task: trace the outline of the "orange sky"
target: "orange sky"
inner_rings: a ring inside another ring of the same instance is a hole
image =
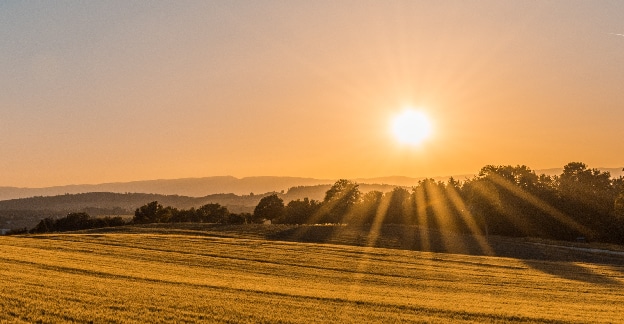
[[[329,178],[350,178],[400,175],[417,177],[475,173],[486,164],[525,164],[535,169],[561,167],[570,161],[582,161],[595,168],[624,166],[624,35],[624,1],[549,1],[247,1],[99,2],[6,2],[0,3],[0,178],[0,186],[42,186],[220,175],[247,176],[266,175]],[[434,135],[418,149],[399,145],[389,132],[390,119],[408,105],[421,108],[434,121]]]

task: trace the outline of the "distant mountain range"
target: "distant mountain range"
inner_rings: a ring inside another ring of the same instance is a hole
[[[237,178],[230,176],[218,176],[214,177],[194,178],[140,181],[82,185],[72,185],[37,188],[0,187],[0,200],[4,200],[40,196],[50,196],[96,192],[127,193],[139,193],[169,195],[176,195],[192,197],[204,197],[209,195],[231,193],[238,195],[261,194],[269,192],[285,192],[294,187],[304,187],[333,184],[337,179],[320,179],[297,177],[282,177],[266,176]],[[366,178],[354,179],[357,183],[399,186],[409,186],[416,185],[421,178],[397,177],[386,177],[384,178]]]
[[[58,186],[37,188],[0,187],[0,201],[4,200],[40,196],[50,196],[96,192],[127,193],[139,193],[169,195],[176,195],[192,197],[204,197],[210,195],[232,193],[238,195],[261,194],[269,192],[285,192],[294,187],[302,187],[334,184],[337,179],[321,179],[298,177],[285,177],[265,176],[238,178],[230,176],[218,176],[214,177],[174,179],[154,180],[112,183]],[[419,178],[398,176],[390,177],[366,178],[352,179],[361,184],[399,186],[407,187],[417,185],[424,177]],[[535,170],[539,174],[556,175],[562,173],[562,168]],[[622,168],[599,168],[603,171],[609,171],[615,177],[624,175]],[[470,174],[452,176],[459,181],[474,176]],[[450,176],[432,177],[436,180],[443,181],[448,180]]]
[[[46,217],[61,217],[70,212],[86,212],[91,216],[127,216],[132,215],[135,209],[152,201],[157,201],[164,206],[169,206],[182,209],[196,208],[209,203],[218,203],[228,208],[229,212],[240,213],[251,213],[262,197],[271,193],[238,195],[232,193],[207,195],[202,197],[192,197],[186,196],[140,193],[91,192],[87,193],[64,194],[51,196],[39,196],[4,200],[0,201],[0,229],[32,228],[42,219]],[[293,200],[307,198],[317,200],[323,200],[325,193],[331,186],[329,183],[324,185],[302,186],[292,187],[284,193],[278,192],[278,196],[287,203]],[[385,192],[390,191],[397,186],[389,185],[375,185],[361,184],[360,188],[363,193],[373,190]]]
[[[286,203],[292,200],[307,198],[318,200],[323,200],[325,193],[336,180],[288,177],[252,177],[239,179],[234,177],[217,177],[143,181],[89,185],[74,185],[43,188],[28,188],[0,187],[0,228],[6,229],[31,228],[44,217],[60,217],[69,212],[86,211],[92,216],[115,215],[131,215],[136,208],[152,201],[159,201],[162,205],[186,209],[210,203],[219,203],[235,213],[252,212],[261,198],[275,191]],[[373,190],[388,192],[397,186],[411,187],[418,184],[423,178],[398,177],[363,178],[352,179],[360,184],[360,191],[365,192]],[[562,169],[536,170],[538,174],[556,175],[561,174]],[[612,176],[618,177],[624,174],[621,168],[601,169],[610,172]],[[463,180],[473,177],[473,175],[458,175],[454,179]],[[446,181],[450,177],[433,177],[439,181]]]
[[[0,200],[41,196],[48,196],[94,192],[131,193],[140,193],[170,195],[177,195],[193,197],[202,197],[213,194],[232,193],[239,195],[248,195],[252,193],[280,192],[296,186],[311,186],[323,184],[332,184],[332,180],[292,177],[257,177],[237,178],[230,176],[218,176],[214,177],[174,179],[140,181],[83,185],[70,185],[39,188],[0,187]]]

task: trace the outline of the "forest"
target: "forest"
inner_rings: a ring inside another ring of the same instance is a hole
[[[473,178],[462,181],[451,178],[446,182],[429,179],[421,180],[418,185],[409,188],[397,187],[387,193],[375,190],[362,192],[356,182],[344,179],[336,181],[326,192],[322,201],[307,198],[292,200],[286,203],[277,193],[263,196],[252,213],[234,213],[217,203],[209,203],[197,208],[181,209],[161,205],[156,200],[137,208],[132,219],[127,221],[111,217],[96,221],[86,213],[71,213],[63,218],[46,218],[28,232],[37,233],[134,224],[195,222],[233,224],[270,222],[288,224],[341,224],[363,226],[379,226],[385,224],[401,224],[468,234],[509,236],[624,243],[624,177],[612,178],[610,173],[591,168],[581,162],[572,162],[565,165],[562,174],[554,176],[539,175],[525,165],[487,165]]]

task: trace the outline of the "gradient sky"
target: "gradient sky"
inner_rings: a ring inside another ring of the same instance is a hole
[[[616,167],[624,165],[624,38],[624,6],[624,1],[115,1],[4,1],[0,2],[0,186],[42,186],[223,175],[242,177],[262,175],[315,177],[332,179],[400,175],[417,177],[475,173],[486,164],[525,164],[534,169],[561,167],[571,161],[583,161],[591,167]],[[434,134],[426,143],[416,148],[399,145],[389,132],[390,119],[408,105],[421,108],[434,122]]]

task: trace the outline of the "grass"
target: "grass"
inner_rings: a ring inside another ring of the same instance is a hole
[[[381,234],[375,247],[357,246],[366,233],[351,233],[354,229],[343,228],[333,229],[347,232],[326,234],[327,228],[305,228],[274,226],[215,227],[206,225],[187,225],[175,227],[146,226],[121,228],[107,233],[59,234],[0,238],[0,322],[105,322],[109,323],[148,322],[247,322],[251,323],[412,322],[620,322],[624,298],[624,266],[613,256],[605,262],[590,260],[582,252],[568,251],[568,256],[546,260],[494,256],[414,251],[406,247],[395,249],[380,247],[393,240]],[[552,246],[534,245],[544,251],[540,256],[555,254]],[[350,245],[309,242],[316,237],[331,242],[341,241]],[[520,246],[531,246],[530,242],[509,240]],[[490,240],[493,246],[504,244]],[[306,243],[286,240],[303,239]]]

